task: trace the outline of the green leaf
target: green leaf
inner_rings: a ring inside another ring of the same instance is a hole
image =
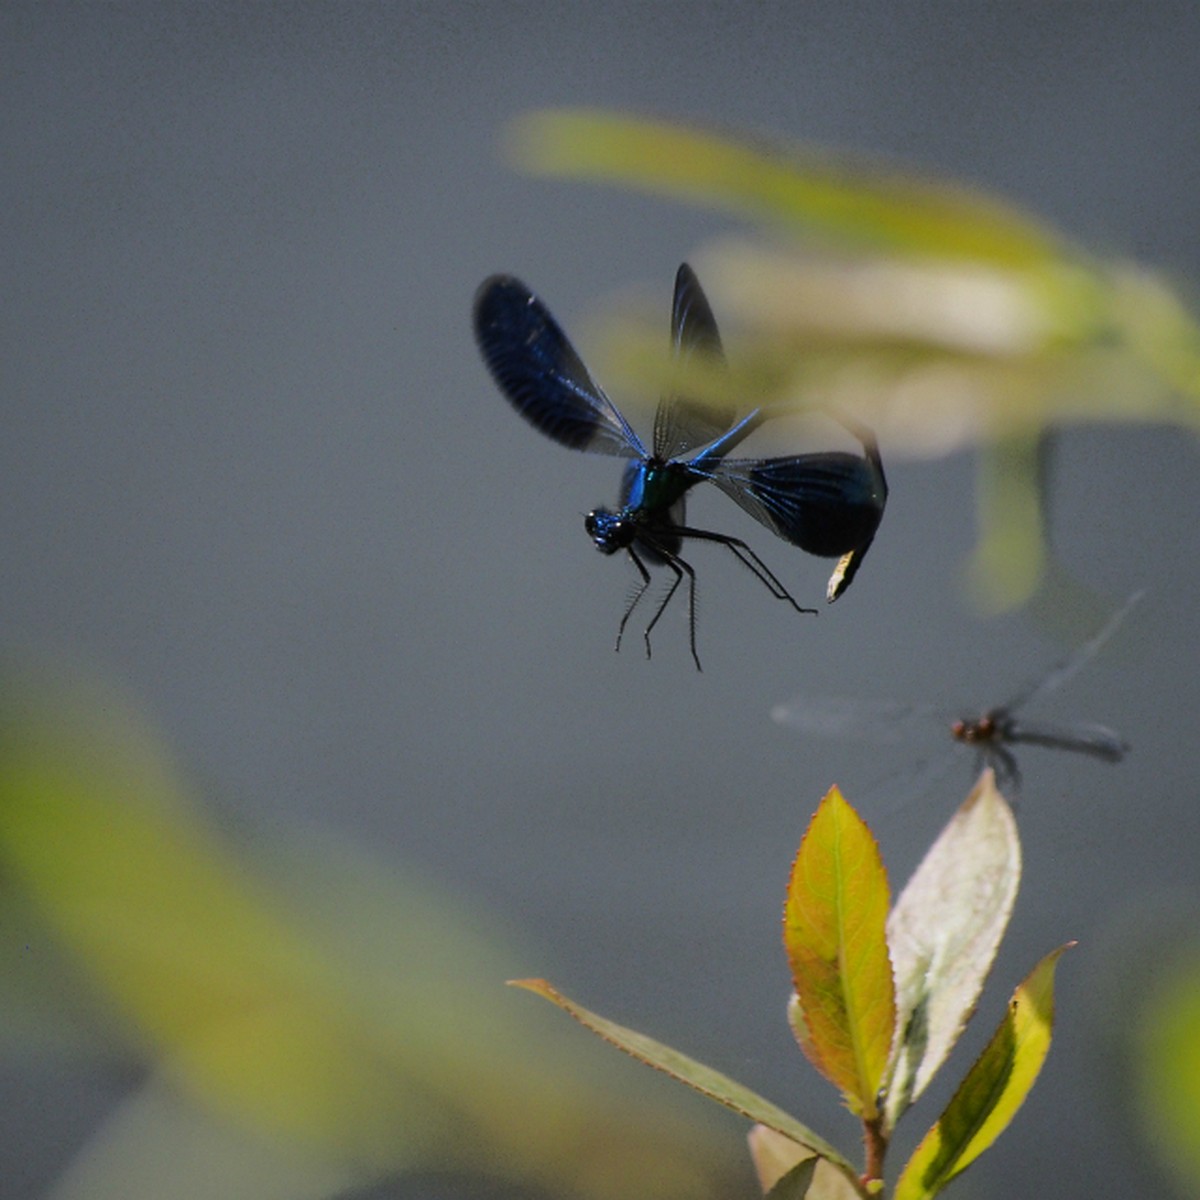
[[[1041,264],[1061,254],[1053,234],[1016,208],[960,185],[933,182],[908,174],[860,166],[849,158],[799,147],[769,148],[725,137],[710,131],[596,110],[561,109],[530,113],[512,126],[512,152],[522,166],[537,173],[614,182],[728,210],[753,220],[766,220],[880,248],[942,258],[964,257],[1013,267]]]
[[[653,1039],[600,1017],[572,1001],[543,979],[510,980],[511,985],[523,988],[550,1000],[587,1028],[629,1055],[685,1084],[730,1109],[773,1130],[810,1151],[828,1160],[853,1177],[853,1167],[830,1144],[796,1119],[736,1081]]]
[[[1057,960],[1072,943],[1048,954],[1015,991],[1004,1019],[935,1125],[928,1131],[905,1167],[895,1188],[895,1200],[922,1200],[935,1195],[994,1142],[1011,1121],[1036,1080],[1050,1046],[1053,1017],[1053,982]]]
[[[893,977],[886,944],[885,925],[889,896],[886,875],[874,837],[835,786],[824,798],[804,837],[792,869],[784,915],[784,943],[808,1037],[799,1043],[814,1065],[842,1091],[848,1107],[868,1120],[873,1118],[895,1024]]]
[[[974,789],[937,838],[904,889],[887,921],[887,935],[896,978],[898,1036],[893,1047],[885,1094],[885,1129],[892,1129],[902,1112],[921,1094],[950,1051],[970,1017],[1010,917],[1020,880],[1021,852],[1015,820],[989,769],[984,771]]]

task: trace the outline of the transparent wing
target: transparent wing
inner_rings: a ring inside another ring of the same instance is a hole
[[[662,459],[678,458],[709,443],[729,429],[735,423],[737,412],[733,403],[701,402],[670,391],[661,398],[656,414],[654,428],[654,453]],[[685,263],[679,267],[675,282],[671,326],[672,352],[676,363],[689,366],[694,358],[710,364],[713,370],[724,371],[725,363],[722,345],[716,322],[706,297],[692,269]]]
[[[1126,617],[1145,595],[1144,590],[1138,590],[1129,597],[1092,638],[1083,643],[1069,656],[1050,670],[1047,674],[1027,685],[1003,706],[1006,711],[1011,712],[1062,686],[1089,662],[1116,632]]]
[[[1082,753],[1110,762],[1120,762],[1130,748],[1122,737],[1110,728],[1093,723],[1050,724],[1041,722],[1013,723],[1006,730],[1006,740],[1010,743],[1023,743]]]
[[[569,448],[643,459],[647,453],[633,429],[591,377],[571,343],[543,303],[520,281],[511,276],[499,275],[486,279],[477,290],[473,308],[474,332],[481,354],[498,387],[518,412],[540,431]]]
[[[949,721],[948,714],[931,705],[884,701],[868,701],[839,697],[801,695],[773,707],[770,715],[775,722],[808,735],[869,742],[879,745],[904,745],[940,730],[944,733]]]
[[[839,557],[870,542],[882,516],[887,493],[871,460],[847,452],[833,451],[781,458],[720,460],[713,464],[706,475],[744,510],[776,534],[809,553],[825,557]]]

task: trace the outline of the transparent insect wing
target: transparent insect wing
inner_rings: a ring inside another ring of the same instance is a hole
[[[550,311],[527,286],[513,276],[499,275],[486,279],[477,290],[473,310],[474,332],[481,354],[499,389],[524,418],[547,436],[570,448],[627,457],[646,458],[645,448],[629,424],[596,383]]]
[[[1094,635],[1043,676],[1028,684],[1007,702],[1004,708],[1012,712],[1061,687],[1077,674],[1102,648],[1118,630],[1126,617],[1145,595],[1144,589],[1134,592]]]
[[[1076,752],[1109,762],[1121,762],[1130,746],[1120,735],[1110,728],[1096,723],[1080,722],[1065,724],[1053,724],[1039,721],[1026,723],[1013,723],[1008,733],[1008,741]]]
[[[859,700],[845,697],[800,695],[773,708],[770,716],[777,723],[812,736],[839,738],[881,745],[907,745],[929,736],[949,719],[947,714],[931,705],[889,701]]]
[[[737,412],[735,405],[727,401],[702,401],[684,396],[672,388],[661,398],[655,417],[653,444],[655,456],[665,460],[679,458],[707,444],[727,431],[735,423]],[[674,289],[671,325],[671,341],[673,360],[680,366],[693,368],[700,363],[710,364],[714,370],[724,372],[725,360],[718,328],[710,306],[694,272],[685,262],[678,269]]]

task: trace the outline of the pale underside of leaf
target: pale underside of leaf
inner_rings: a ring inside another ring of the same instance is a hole
[[[806,1126],[773,1104],[729,1077],[653,1039],[603,1018],[575,1003],[543,979],[511,980],[512,985],[526,989],[551,1001],[597,1035],[636,1059],[686,1084],[698,1092],[734,1111],[769,1128],[830,1162],[853,1178],[853,1167],[835,1148]]]
[[[788,1171],[766,1192],[764,1200],[806,1200],[813,1180],[816,1167],[820,1160],[815,1157],[810,1157],[798,1163]]]
[[[774,1130],[760,1124],[752,1128],[747,1139],[760,1186],[765,1194],[774,1197],[776,1187],[797,1188],[804,1177],[797,1170],[807,1164],[812,1164],[813,1168],[806,1192],[799,1192],[807,1200],[862,1200],[860,1191],[844,1173],[825,1160],[813,1155],[811,1150],[798,1144]],[[791,1192],[781,1192],[778,1200]]]
[[[988,769],[937,838],[905,887],[888,919],[888,942],[895,973],[897,1002],[897,1036],[893,1045],[884,1106],[886,1128],[892,1129],[900,1115],[923,1091],[952,1048],[974,1009],[1009,919],[1016,896],[1021,870],[1020,845],[1015,820],[1005,799],[995,787],[994,773]]]
[[[1012,1120],[1036,1080],[1050,1047],[1053,1020],[1053,980],[1058,959],[1069,945],[1058,948],[1042,959],[1013,995],[1003,1020],[942,1114],[918,1146],[902,1172],[895,1189],[895,1200],[929,1200],[991,1145]]]

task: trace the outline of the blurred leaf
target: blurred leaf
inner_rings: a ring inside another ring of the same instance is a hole
[[[1053,1019],[1053,979],[1058,960],[1067,945],[1049,953],[1015,991],[1006,1015],[938,1121],[925,1136],[906,1165],[895,1188],[895,1200],[922,1200],[933,1196],[988,1148],[1009,1124],[1035,1082],[1049,1049]]]
[[[594,1070],[495,992],[514,963],[495,932],[329,841],[295,842],[285,859],[283,830],[272,836],[273,861],[238,853],[198,816],[167,756],[124,701],[110,690],[12,672],[0,693],[0,863],[6,919],[30,911],[40,924],[17,971],[63,953],[90,992],[97,1030],[117,1031],[119,1054],[136,1054],[197,1118],[230,1130],[235,1142],[269,1142],[245,1160],[262,1194],[289,1194],[262,1185],[264,1164],[314,1160],[304,1188],[324,1173],[367,1180],[402,1171],[454,1168],[584,1197],[705,1195],[723,1186],[728,1157],[714,1133],[600,1084]],[[133,1108],[117,1115],[101,1136],[109,1152],[82,1155],[63,1184],[81,1195],[159,1196],[138,1168],[155,1160],[155,1147],[134,1142],[156,1123],[133,1119]],[[225,1196],[199,1176],[202,1160],[182,1152],[174,1159],[180,1180],[195,1166],[197,1195]],[[70,1006],[80,1019],[87,1009],[78,996]],[[215,1163],[201,1173],[219,1179]]]
[[[784,941],[798,1002],[809,1036],[800,1043],[818,1070],[841,1089],[850,1110],[870,1120],[876,1116],[876,1103],[895,1023],[892,967],[888,957],[885,928],[889,895],[886,874],[873,836],[835,787],[824,798],[810,824],[793,865],[784,914]]]
[[[936,183],[871,166],[860,167],[816,150],[792,147],[785,153],[698,129],[593,110],[560,109],[534,112],[516,120],[511,131],[513,154],[521,166],[537,173],[614,182],[723,208],[743,216],[811,228],[878,248],[942,257],[963,257],[1006,265],[1041,265],[1059,253],[1054,237],[1031,218],[983,194],[960,186]]]
[[[989,768],[934,842],[902,892],[887,922],[888,943],[895,971],[899,1035],[893,1047],[885,1093],[885,1128],[892,1129],[901,1114],[923,1091],[949,1053],[971,1015],[1011,915],[1021,872],[1020,842],[1012,812],[995,785],[994,774]]]
[[[153,1077],[141,1089],[124,1099],[51,1188],[44,1200],[130,1200],[135,1197],[176,1200],[312,1200],[339,1195],[364,1184],[362,1169],[307,1150],[303,1145],[262,1139],[243,1127],[189,1104],[161,1077]]]
[[[1132,1062],[1135,1096],[1144,1133],[1162,1161],[1169,1166],[1187,1195],[1200,1193],[1200,952],[1193,944],[1178,961],[1165,967],[1160,960],[1153,965],[1154,974],[1141,984],[1143,996],[1134,1031],[1135,1047]]]
[[[610,182],[717,208],[768,228],[768,237],[727,239],[692,256],[725,329],[731,369],[722,376],[695,369],[673,380],[704,403],[766,406],[782,411],[833,410],[874,431],[885,454],[940,455],[971,444],[984,448],[980,492],[982,535],[968,574],[974,598],[991,612],[1011,608],[1032,596],[1050,559],[1041,518],[1040,484],[1028,468],[1029,452],[1048,431],[1073,422],[1104,420],[1177,423],[1200,431],[1200,324],[1166,282],[1138,265],[1090,256],[1019,208],[972,188],[813,148],[762,145],[753,140],[620,114],[571,109],[530,113],[512,126],[510,144],[517,163],[539,174]],[[672,380],[658,319],[635,321],[626,316],[601,339],[600,374],[649,408]]]
[[[35,906],[13,886],[10,879],[0,882],[0,944],[12,949],[0,977],[0,1055],[8,1057],[53,1056],[100,1065],[129,1066],[134,1056],[111,1017],[98,1012],[93,996],[88,995],[87,978],[75,961],[56,944]]]
[[[804,1125],[776,1106],[730,1078],[653,1039],[600,1017],[576,1004],[543,979],[511,980],[513,985],[528,990],[549,1000],[568,1013],[581,1024],[632,1057],[663,1072],[732,1110],[764,1125],[853,1175],[852,1167],[833,1147]]]
[[[968,582],[978,610],[993,615],[1025,602],[1032,596],[1044,572],[1047,554],[1046,532],[1043,511],[1042,460],[1044,437],[1011,435],[980,448],[978,483],[979,540],[968,566]]]
[[[795,1173],[806,1164],[811,1163],[814,1169],[806,1192],[800,1192],[809,1200],[861,1200],[861,1194],[847,1176],[825,1159],[815,1156],[811,1150],[796,1143],[778,1132],[763,1125],[755,1125],[748,1135],[748,1143],[760,1185],[764,1193],[773,1196],[776,1186],[796,1186],[805,1176]]]

